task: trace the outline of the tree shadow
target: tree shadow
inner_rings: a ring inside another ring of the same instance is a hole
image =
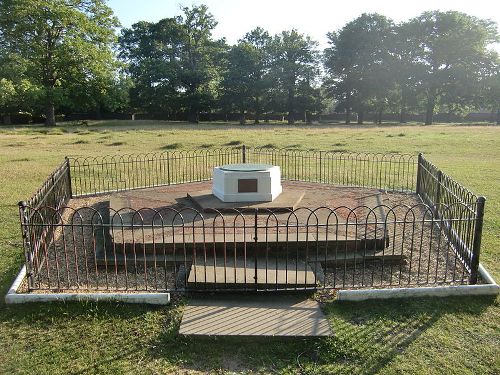
[[[444,315],[455,314],[478,316],[495,302],[495,297],[430,298],[359,302],[328,302],[323,304],[323,310],[331,324],[334,336],[325,338],[237,337],[182,336],[178,334],[182,312],[183,299],[176,299],[176,304],[165,307],[156,307],[115,303],[65,303],[31,304],[20,306],[6,306],[0,313],[0,321],[21,339],[26,336],[34,348],[43,348],[48,344],[56,351],[62,348],[70,354],[54,359],[53,363],[63,372],[75,374],[92,372],[122,366],[125,362],[129,371],[146,362],[149,371],[161,373],[168,368],[188,372],[204,372],[317,373],[375,374],[379,372],[412,344]],[[71,354],[82,357],[87,356],[93,345],[107,347],[89,360],[78,360],[78,366],[71,364]],[[61,336],[65,338],[51,343],[49,339]],[[44,357],[35,353],[35,361]],[[41,363],[42,368],[49,365]],[[102,329],[110,332],[98,332]]]
[[[323,309],[332,326],[333,336],[326,338],[235,337],[178,336],[178,326],[172,326],[170,330],[164,330],[156,337],[150,353],[151,357],[156,359],[169,358],[181,364],[183,369],[195,371],[225,371],[236,372],[243,371],[273,373],[273,372],[324,373],[376,374],[397,356],[401,354],[444,314],[464,313],[479,316],[495,299],[488,297],[465,297],[456,298],[374,301],[360,303],[332,302],[324,304]]]

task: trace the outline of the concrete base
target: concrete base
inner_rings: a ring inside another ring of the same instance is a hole
[[[215,300],[202,299],[192,300],[186,305],[179,331],[180,335],[237,336],[279,336],[300,337],[331,336],[332,332],[328,322],[321,311],[317,302],[293,296],[253,296],[251,300],[241,296],[235,296],[219,297]]]
[[[223,202],[270,202],[277,198],[282,192],[280,167],[264,164],[233,164],[220,167],[215,167],[213,171],[213,180],[212,193],[216,196]]]

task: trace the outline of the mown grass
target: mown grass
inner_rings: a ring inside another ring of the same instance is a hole
[[[117,304],[56,304],[7,306],[0,302],[0,373],[105,373],[218,373],[241,372],[269,373],[422,374],[496,374],[500,372],[499,298],[468,297],[464,298],[428,299],[356,303],[327,302],[324,308],[336,335],[332,338],[315,340],[185,338],[177,335],[183,302],[163,308]],[[65,155],[96,155],[197,148],[234,147],[241,144],[296,149],[423,153],[445,171],[477,193],[487,196],[486,215],[481,260],[496,278],[500,278],[500,128],[491,126],[436,125],[432,126],[407,125],[357,126],[329,125],[312,126],[211,124],[189,125],[183,122],[91,122],[85,128],[69,124],[50,129],[35,126],[0,128],[0,291],[3,295],[23,262],[16,203],[33,192]]]

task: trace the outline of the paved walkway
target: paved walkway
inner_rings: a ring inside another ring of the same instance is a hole
[[[294,337],[327,336],[332,335],[332,331],[317,302],[303,297],[286,295],[253,295],[249,294],[240,296],[220,296],[191,299],[185,308],[179,331],[181,335],[234,336],[287,336]]]

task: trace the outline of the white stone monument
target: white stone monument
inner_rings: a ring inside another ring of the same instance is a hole
[[[271,202],[282,192],[280,167],[266,164],[231,164],[213,168],[213,178],[212,193],[223,202]]]

